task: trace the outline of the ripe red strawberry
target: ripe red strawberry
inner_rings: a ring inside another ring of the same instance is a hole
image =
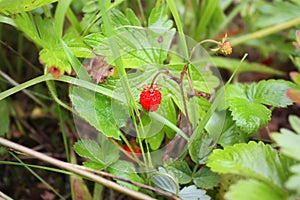
[[[150,112],[155,111],[157,110],[161,102],[162,97],[160,91],[159,91],[160,89],[161,88],[154,84],[152,84],[148,86],[145,86],[141,94],[140,95],[140,102],[143,108],[148,111]]]
[[[138,158],[141,158],[142,154],[142,153],[141,149],[137,146],[133,146],[133,152],[131,151],[129,147],[125,144],[124,143],[123,148],[125,151],[126,151],[131,155],[135,154]],[[126,155],[125,158],[127,161],[134,161],[133,159]]]

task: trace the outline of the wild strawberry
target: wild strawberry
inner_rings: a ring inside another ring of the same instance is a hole
[[[132,149],[133,147],[133,152],[131,151],[129,147],[125,144],[124,143],[123,148],[124,150],[128,152],[132,157],[134,153],[138,158],[141,158],[142,153],[141,149],[137,146],[133,146]],[[127,161],[134,161],[132,158],[126,155],[125,158]]]
[[[160,91],[159,92],[160,88],[156,84],[152,84],[144,87],[142,92],[140,95],[140,102],[143,108],[148,111],[150,112],[155,111],[157,110],[161,102],[162,97]]]

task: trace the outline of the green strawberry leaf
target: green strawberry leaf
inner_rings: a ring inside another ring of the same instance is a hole
[[[188,165],[185,161],[175,161],[173,162],[165,168],[167,170],[165,171],[171,172],[174,176],[175,179],[177,179],[179,184],[186,184],[191,182],[192,178],[192,172]]]
[[[288,97],[287,99],[286,92],[288,88],[296,87],[295,86],[295,85],[288,81],[280,80],[262,80],[256,84],[252,84],[249,88],[248,90],[249,98],[253,98],[254,101],[259,103],[277,107],[285,107],[292,104],[292,102]]]
[[[216,186],[217,186],[220,181],[220,177],[217,173],[213,172],[207,167],[203,167],[194,174],[193,175],[193,181],[196,186],[202,188],[207,189],[211,189]]]
[[[173,176],[168,173],[167,172],[165,169],[160,167],[158,172],[155,172],[151,174],[150,181],[152,185],[156,188],[163,190],[171,194],[175,194],[176,195],[178,194],[179,186]]]
[[[234,98],[236,99],[231,99],[231,103],[230,108],[229,108],[235,121],[237,126],[243,131],[247,133],[251,133],[259,129],[261,126],[266,125],[271,118],[271,111],[265,106],[261,104],[253,102],[248,101],[247,99],[239,98]]]
[[[289,167],[292,163],[291,160],[284,156],[280,156],[270,145],[266,145],[261,142],[257,143],[252,141],[247,144],[237,144],[233,146],[225,147],[223,150],[219,149],[214,150],[212,154],[208,157],[207,166],[210,167],[213,172],[217,172],[223,174],[236,174],[244,177],[257,179],[273,187],[281,188],[287,179],[289,175],[287,172]]]
[[[123,106],[106,96],[98,93],[95,93],[80,87],[71,87],[69,96],[75,109],[79,114],[83,118],[98,130],[108,137],[112,137],[118,140],[121,133],[118,127],[125,126],[128,116],[127,111]]]
[[[112,23],[116,30],[115,41],[117,41],[118,47],[125,68],[133,68],[144,69],[144,66],[148,64],[163,64],[163,62],[167,57],[167,53],[170,47],[171,42],[175,33],[175,29],[171,29],[172,22],[168,18],[166,6],[161,6],[152,10],[152,14],[150,14],[149,22],[149,31],[142,27],[141,27],[134,13],[130,10],[126,10],[126,15],[117,9],[112,10],[110,14],[111,14]],[[105,30],[103,30],[103,34],[96,33],[85,36],[86,43],[90,45],[93,48],[95,53],[105,56],[107,63],[114,65],[115,58],[114,58],[110,48],[109,41],[108,42],[110,36],[105,34]]]
[[[226,113],[224,124],[221,128],[222,128],[220,137],[218,139],[218,144],[219,144],[224,147],[229,146],[231,146],[237,143],[244,143],[248,141],[248,138],[246,134],[243,134],[243,133],[237,126],[235,122],[232,118],[231,114],[232,113],[227,110]],[[213,120],[213,118],[212,117],[208,124],[209,125],[211,126],[209,131],[207,128],[207,125],[206,128],[209,133],[219,129],[216,128],[220,127],[220,122],[219,124],[220,121]],[[211,120],[214,124],[212,127],[211,124]],[[222,114],[221,117],[224,117]]]
[[[250,85],[244,85],[240,84],[234,85],[229,85],[226,89],[226,105],[232,113],[233,118],[236,122],[237,126],[243,131],[247,133],[252,133],[258,130],[262,126],[267,124],[271,117],[271,110],[262,104],[279,107],[285,107],[292,104],[292,102],[286,95],[286,91],[290,88],[295,86],[290,82],[282,80],[264,80],[257,83],[253,83]]]
[[[102,135],[100,139],[99,138],[99,143],[93,140],[84,139],[79,141],[74,144],[74,149],[78,155],[89,159],[89,161],[84,163],[84,165],[95,169],[101,170],[105,168],[116,161],[119,157],[119,151],[112,142],[111,142],[106,138]]]
[[[191,157],[191,158],[195,163],[204,164],[206,161],[207,157],[211,152],[213,149],[215,145],[215,143],[208,133],[204,132],[200,134],[197,134],[197,138],[196,138],[190,143],[189,144],[189,153]]]
[[[225,194],[225,198],[227,199],[236,200],[242,200],[240,199],[247,200],[256,200],[263,199],[268,200],[266,199],[279,200],[286,199],[286,195],[281,191],[283,190],[274,190],[274,188],[267,184],[256,180],[251,179],[249,180],[241,180],[239,181],[235,184],[230,187],[229,191]]]
[[[124,178],[128,180],[129,180],[140,183],[144,183],[144,181],[137,173],[134,164],[130,162],[122,160],[120,160],[112,164],[108,169],[109,173],[110,173],[116,176]],[[117,184],[118,183],[128,188],[135,190],[139,190],[140,188],[136,186],[129,183],[123,181],[117,180]]]
[[[211,198],[207,195],[205,190],[199,189],[194,185],[190,185],[190,186],[182,188],[179,192],[178,196],[182,199],[185,200],[193,200],[197,199],[206,200],[210,200]]]

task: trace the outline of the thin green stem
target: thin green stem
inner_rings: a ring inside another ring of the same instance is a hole
[[[139,9],[141,16],[142,24],[144,25],[148,25],[146,24],[147,22],[145,16],[143,7],[142,6],[141,0],[137,0]]]
[[[51,95],[55,102],[64,108],[72,113],[76,114],[78,113],[69,106],[63,102],[58,98],[56,90],[54,84],[56,84],[52,81],[46,81],[46,84],[48,88]]]
[[[249,40],[253,39],[257,39],[274,33],[278,32],[296,25],[300,24],[300,16],[299,18],[293,19],[276,25],[260,30],[253,33],[247,34],[237,38],[232,39],[230,42],[232,46],[237,46],[235,45],[241,44]]]
[[[183,29],[183,27],[180,19],[179,14],[177,10],[177,8],[174,1],[172,0],[166,0],[170,9],[176,24],[179,35],[182,45],[184,51],[183,54],[185,60],[186,60],[190,57],[187,55],[189,55],[186,41],[185,36]]]
[[[69,175],[75,175],[75,174],[68,171],[55,168],[43,166],[39,165],[27,164],[28,167],[33,168],[44,170],[45,170],[58,173]],[[1,164],[4,165],[9,165],[24,166],[22,165],[24,164],[10,161],[0,161],[0,166]],[[20,152],[15,152],[18,153],[22,153]]]
[[[54,79],[52,75],[50,74],[45,74],[47,75],[42,75],[33,79],[30,80],[24,83],[17,85],[16,86],[12,88],[7,90],[0,93],[0,100],[1,100],[11,95],[16,93],[29,87],[37,84],[48,80],[52,80]]]
[[[59,105],[56,106],[57,108],[59,119],[60,127],[62,134],[63,141],[66,155],[67,161],[70,162],[70,157],[69,146],[67,136],[65,129],[65,125],[64,123],[62,111]]]
[[[11,155],[19,162],[20,162],[23,167],[24,167],[32,174],[47,187],[55,194],[61,199],[64,200],[65,198],[61,195],[49,184],[41,177],[35,172],[26,164],[24,162],[11,152]]]
[[[75,15],[72,9],[70,8],[68,8],[66,15],[66,16],[72,25],[72,28],[73,26],[79,35],[82,31],[82,28]]]
[[[29,97],[34,101],[45,109],[48,109],[48,107],[41,101],[35,96],[27,90],[23,90],[23,93],[27,95]],[[16,86],[20,84],[18,83],[12,79],[12,78],[2,71],[0,69],[0,76],[1,76],[11,84],[14,86]]]

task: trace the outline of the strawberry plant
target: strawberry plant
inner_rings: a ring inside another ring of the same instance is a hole
[[[265,0],[240,2],[232,1],[171,1],[143,2],[138,0],[136,5],[129,1],[74,0],[60,1],[39,0],[34,2],[23,0],[13,4],[6,0],[0,2],[0,22],[14,28],[35,46],[37,64],[40,68],[37,76],[19,85],[1,70],[0,75],[15,87],[8,89],[8,85],[1,86],[0,109],[3,114],[0,118],[0,136],[9,138],[10,120],[18,110],[7,98],[20,91],[40,106],[33,109],[31,118],[43,112],[58,120],[66,158],[65,162],[0,138],[1,145],[52,164],[55,168],[44,168],[71,176],[70,184],[72,199],[103,199],[111,189],[138,199],[288,199],[299,198],[298,183],[299,176],[297,151],[298,117],[290,115],[289,122],[295,133],[287,129],[281,129],[280,133],[273,133],[262,139],[258,136],[262,128],[272,122],[274,110],[291,108],[298,101],[299,85],[299,73],[291,72],[291,81],[281,76],[285,73],[270,66],[263,59],[280,48],[280,64],[284,63],[290,57],[294,64],[298,66],[298,55],[291,52],[299,47],[299,31],[296,31],[296,42],[289,46],[277,39],[281,31],[300,24],[297,2],[275,1],[271,4]],[[59,198],[66,198],[30,168],[43,168],[35,165],[28,165],[11,151],[11,157],[33,174]],[[258,73],[272,77],[265,80],[242,81],[243,73]],[[45,98],[28,88],[45,81],[43,89],[49,97]],[[231,21],[242,18],[245,31],[238,24],[237,31],[231,31]],[[250,62],[257,53],[253,48],[263,55],[255,62]],[[93,181],[93,190],[81,178]],[[30,131],[34,130],[29,123],[23,123]],[[0,162],[0,164],[18,165],[13,162]],[[60,140],[55,136],[53,144]],[[18,55],[23,59],[20,49]],[[287,10],[292,15],[286,16]],[[49,101],[53,107],[48,106]]]

